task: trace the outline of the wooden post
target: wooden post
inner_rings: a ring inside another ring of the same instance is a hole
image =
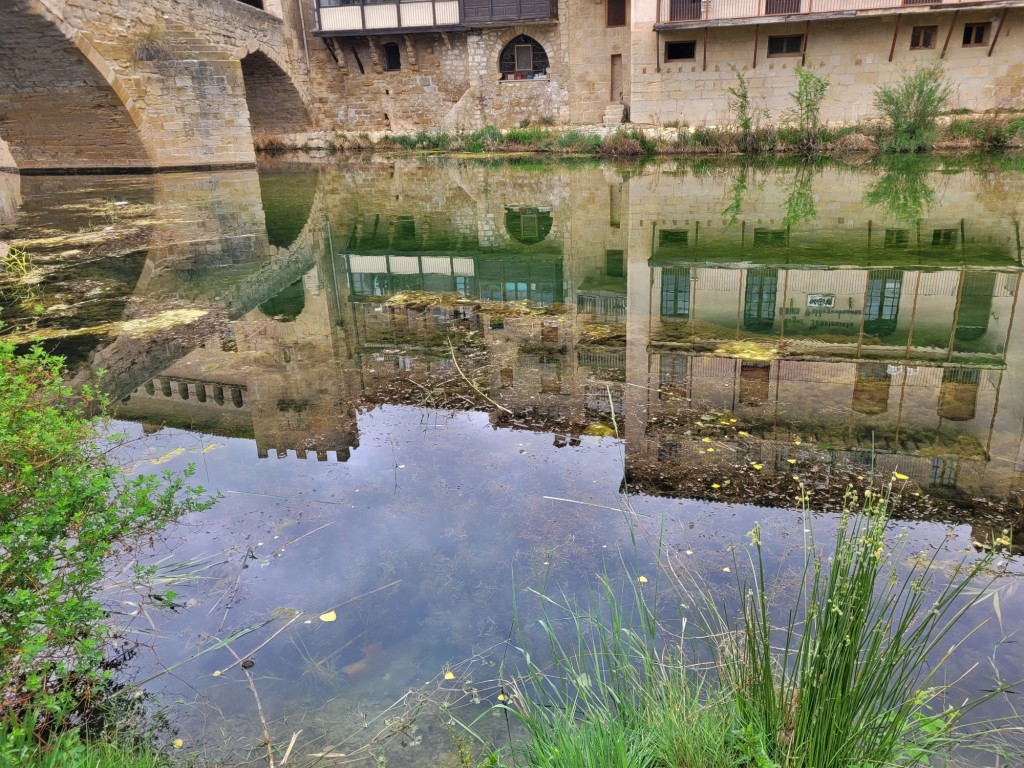
[[[944,58],[948,46],[954,29],[955,28],[959,12],[959,9],[955,9],[946,38],[940,55],[940,59]]]
[[[754,44],[753,61],[752,68],[756,69],[757,61],[757,54],[759,38],[759,25],[755,25],[755,35]]]
[[[895,47],[900,29],[902,14],[897,14],[896,23],[888,60],[891,63],[893,59]]]
[[[1001,30],[1003,27],[1008,11],[1008,7],[1004,7],[1001,14],[998,25],[995,32],[987,54],[988,57],[991,57],[996,43],[1000,35]]]
[[[806,58],[806,51],[809,34],[810,19],[808,19],[805,24],[805,30],[802,41],[801,48],[801,67],[805,66]]]
[[[707,51],[708,29],[707,27],[704,28],[703,43],[703,54],[702,71],[706,72],[707,68]]]

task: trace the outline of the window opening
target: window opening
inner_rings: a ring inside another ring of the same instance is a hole
[[[670,0],[670,6],[669,21],[698,20],[701,18],[702,3],[701,0]]]
[[[397,71],[401,69],[400,49],[398,45],[392,42],[383,44],[384,62],[384,69],[387,71]]]
[[[915,26],[912,30],[910,47],[912,50],[925,49],[933,49],[936,45],[937,31],[938,27],[934,25],[932,26]]]
[[[608,0],[607,7],[606,26],[611,27],[618,27],[626,25],[626,21],[627,7],[626,0]]]
[[[767,56],[784,56],[801,55],[804,37],[801,33],[797,35],[777,36],[770,36],[768,40]]]
[[[991,26],[991,22],[984,22],[982,23],[968,23],[964,25],[963,44],[964,47],[978,46],[987,45]]]
[[[665,45],[665,61],[693,61],[696,57],[696,41],[667,41]]]
[[[520,35],[508,43],[501,53],[499,60],[499,70],[503,79],[533,79],[546,76],[549,63],[547,55],[543,47],[534,39],[525,35]]]
[[[672,268],[662,270],[661,295],[661,317],[688,318],[690,313],[691,293],[691,274],[689,268]]]

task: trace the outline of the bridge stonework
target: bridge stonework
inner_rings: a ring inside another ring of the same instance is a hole
[[[269,144],[277,134],[312,132],[320,121],[309,111],[312,102],[302,43],[302,24],[279,2],[268,2],[266,11],[232,0],[8,0],[0,8],[0,159],[10,157],[20,171],[111,169],[159,169],[244,166],[255,164],[254,138]]]

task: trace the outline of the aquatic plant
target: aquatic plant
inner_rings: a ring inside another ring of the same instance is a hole
[[[673,768],[680,765],[797,768],[882,765],[931,765],[935,756],[966,740],[966,713],[1010,687],[997,678],[989,692],[948,705],[955,685],[943,679],[946,663],[974,631],[962,621],[986,600],[999,601],[992,588],[996,555],[965,553],[951,563],[943,562],[945,546],[909,559],[904,535],[888,535],[889,514],[907,477],[895,472],[883,491],[849,489],[831,547],[820,548],[813,536],[809,497],[803,484],[795,479],[806,526],[795,583],[788,581],[783,568],[770,578],[760,524],[750,530],[750,545],[721,570],[733,574],[740,611],[735,619],[720,606],[718,590],[662,548],[662,529],[652,534],[633,524],[634,538],[647,535],[667,568],[659,574],[634,573],[629,585],[618,588],[606,572],[588,606],[565,597],[536,592],[546,610],[539,623],[546,651],[524,649],[527,673],[504,683],[510,694],[504,707],[527,729],[527,744],[511,746],[516,764],[537,767],[613,765]],[[667,593],[687,610],[672,632],[658,610]],[[990,747],[1001,738],[997,728],[970,742],[975,749],[986,736]]]

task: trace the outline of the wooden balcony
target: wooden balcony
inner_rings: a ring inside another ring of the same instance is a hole
[[[741,24],[760,19],[767,21],[796,15],[847,16],[880,12],[925,11],[949,7],[953,9],[961,5],[999,7],[1018,4],[1004,0],[805,0],[804,0],[658,0],[657,29],[668,29],[677,27],[705,25],[709,22],[715,25]]]
[[[502,25],[557,20],[557,0],[317,0],[318,36],[337,36],[466,29],[472,27]]]

